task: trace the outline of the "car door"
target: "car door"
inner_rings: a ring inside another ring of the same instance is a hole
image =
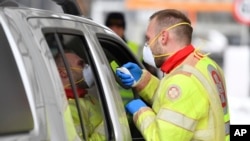
[[[123,106],[125,106],[128,102],[132,100],[132,99],[139,98],[139,95],[132,89],[125,86],[121,83],[119,78],[116,77],[115,72],[117,67],[121,67],[124,64],[128,62],[132,62],[138,64],[141,68],[145,68],[142,64],[131,51],[124,41],[113,32],[109,29],[104,27],[102,30],[97,30],[99,28],[95,27],[97,29],[93,30],[94,27],[88,27],[90,26],[86,25],[88,28],[86,29],[93,29],[89,31],[92,35],[91,37],[95,44],[93,45],[101,47],[102,51],[104,51],[106,57],[108,61],[109,62],[107,66],[112,70],[113,75],[116,79],[116,85],[115,85],[118,89],[123,102]],[[132,120],[132,116],[131,115],[127,113],[127,117],[129,124],[130,130],[132,137],[133,140],[144,140],[141,134],[137,129],[134,124]]]
[[[24,136],[29,134],[29,132],[33,131],[36,125],[34,115],[34,110],[31,103],[31,92],[29,82],[29,78],[26,70],[22,70],[22,73],[20,73],[20,68],[23,68],[23,63],[20,56],[18,52],[13,53],[13,49],[5,32],[3,25],[3,20],[0,23],[0,40],[1,44],[0,51],[0,63],[1,67],[0,72],[0,78],[1,83],[0,88],[1,92],[0,93],[1,96],[0,101],[0,114],[1,112],[0,121],[0,140],[5,139],[3,140],[8,140],[8,135],[15,135],[16,138],[20,138],[29,139]],[[17,62],[17,58],[20,59]]]
[[[77,21],[72,20],[72,16],[65,19],[51,18],[45,18],[29,17],[29,23],[32,29],[34,28],[32,32],[38,36],[43,37],[44,39],[43,45],[48,47],[50,49],[52,56],[59,53],[64,54],[64,49],[70,49],[77,53],[80,57],[84,59],[90,66],[94,75],[94,87],[89,88],[87,92],[92,92],[101,108],[99,115],[103,121],[103,131],[104,135],[107,140],[131,140],[131,137],[129,129],[128,123],[123,105],[120,103],[122,103],[118,88],[116,86],[116,81],[113,73],[109,66],[108,60],[106,58],[101,46],[94,42],[92,36],[87,28],[91,27],[86,27],[84,21]],[[82,138],[86,140],[91,138],[89,132],[93,130],[88,127],[88,122],[83,119],[80,122],[80,126],[82,133]],[[69,76],[72,76],[70,66],[67,66],[67,59],[64,59],[66,69]],[[77,108],[78,114],[80,119],[87,114],[80,109],[82,108]],[[72,77],[70,84],[75,91],[77,91],[74,87],[75,83],[74,79]],[[102,31],[100,26],[98,30]],[[77,95],[76,98],[76,104],[77,102]]]

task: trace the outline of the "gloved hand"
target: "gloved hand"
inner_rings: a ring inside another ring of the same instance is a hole
[[[136,80],[132,77],[131,76],[131,75],[124,73],[119,70],[116,70],[116,74],[121,80],[123,84],[130,87],[134,85],[135,81]]]
[[[133,114],[139,110],[139,109],[143,107],[147,107],[147,105],[140,99],[137,99],[130,101],[125,107],[128,112],[133,115]]]
[[[127,68],[133,76],[136,81],[137,81],[141,78],[142,72],[142,70],[137,64],[130,62],[127,63],[122,66],[126,68]]]
[[[142,72],[141,68],[136,64],[131,62],[129,62],[125,64],[121,67],[125,67],[127,70],[128,68],[128,70],[133,77],[118,70],[116,70],[116,75],[120,78],[124,85],[132,87],[130,86],[133,86],[134,82],[134,81],[138,81],[141,78]]]

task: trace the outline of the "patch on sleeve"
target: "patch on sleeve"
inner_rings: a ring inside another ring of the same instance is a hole
[[[167,98],[171,100],[175,100],[179,98],[181,94],[181,88],[180,90],[179,86],[175,85],[170,86],[167,90]]]

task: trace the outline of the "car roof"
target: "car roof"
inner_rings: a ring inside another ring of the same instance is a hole
[[[96,26],[104,28],[111,31],[109,28],[102,24],[100,24],[96,22],[91,19],[84,16],[77,16],[60,12],[53,11],[49,10],[40,9],[25,7],[13,7],[3,6],[5,7],[0,6],[0,13],[5,14],[3,13],[8,13],[9,17],[18,16],[16,15],[21,16],[27,18],[27,19],[32,18],[58,18],[62,19],[75,21],[80,22],[84,22],[82,23],[93,25],[91,26]],[[13,13],[14,14],[13,16],[9,15],[9,14]],[[9,12],[10,10],[11,12],[11,13]]]

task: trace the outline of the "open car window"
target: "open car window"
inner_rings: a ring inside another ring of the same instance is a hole
[[[103,112],[100,91],[97,87],[96,83],[98,80],[95,71],[93,63],[91,62],[91,58],[89,54],[89,49],[87,45],[86,41],[83,35],[77,31],[73,31],[71,30],[62,32],[62,30],[48,29],[44,29],[44,35],[56,62],[59,74],[62,80],[62,81],[68,101],[71,112],[72,117],[74,122],[76,131],[80,137],[84,140],[103,140],[107,139],[110,135],[104,132],[106,127],[105,118]]]
[[[109,37],[106,35],[101,34],[97,34],[98,40],[102,47],[109,62],[109,65],[110,67],[113,71],[113,73],[116,78],[117,83],[117,87],[121,96],[124,106],[131,100],[139,97],[137,93],[134,90],[123,85],[119,79],[115,74],[116,68],[119,67],[128,62],[133,62],[137,64],[142,68],[144,68],[144,67],[138,59],[132,53],[126,45],[121,42],[119,42],[111,37]],[[141,134],[135,126],[132,120],[132,116],[127,113],[128,123],[129,121],[130,130],[132,137],[135,140],[144,140]]]

